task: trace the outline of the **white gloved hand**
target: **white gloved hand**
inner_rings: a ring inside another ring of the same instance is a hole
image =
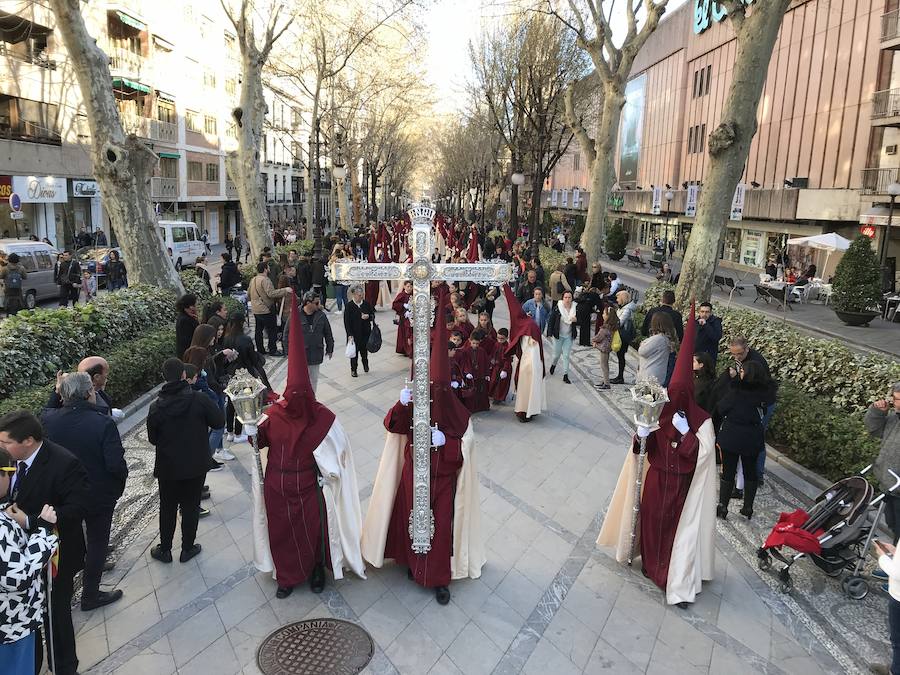
[[[451,383],[451,388],[454,389],[458,389],[460,385],[459,382],[453,381]]]
[[[651,428],[643,425],[638,425],[637,430],[637,436],[640,438],[648,438],[651,433]]]
[[[467,374],[466,375],[466,379],[473,379],[473,374],[469,373]]]
[[[243,424],[243,434],[250,438],[258,435],[258,427],[255,425]]]
[[[501,371],[500,375],[500,379],[506,379],[508,376],[507,372],[505,371]]]
[[[405,308],[403,309],[409,310],[410,307],[409,303],[404,303],[403,307]]]
[[[672,419],[673,426],[683,435],[687,433],[690,429],[689,424],[685,416],[681,413],[677,412]]]
[[[446,442],[445,434],[436,427],[432,428],[432,446],[437,447],[443,446]]]
[[[111,415],[116,422],[121,421],[125,416],[124,412],[118,408],[111,408]]]
[[[405,406],[409,404],[413,399],[413,395],[411,390],[407,386],[401,390],[399,400],[401,404]]]
[[[404,315],[406,319],[410,319],[411,317],[411,313],[408,311],[406,311]]]

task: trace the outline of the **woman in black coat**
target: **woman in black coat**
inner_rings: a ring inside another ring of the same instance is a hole
[[[596,312],[602,315],[605,303],[602,299],[600,291],[597,288],[591,287],[581,293],[575,298],[576,304],[576,317],[579,335],[579,346],[591,346],[591,338],[594,333],[591,324],[592,313]]]
[[[197,296],[191,293],[187,293],[179,298],[176,303],[177,316],[176,323],[176,342],[175,357],[181,359],[184,353],[191,344],[195,329],[199,324],[197,309]]]
[[[367,346],[374,319],[375,311],[371,304],[364,299],[363,287],[355,284],[350,290],[350,300],[345,307],[343,319],[348,343],[353,340],[356,350],[356,355],[350,359],[352,377],[357,377],[358,360],[362,360],[364,372],[369,373]]]
[[[775,401],[775,387],[765,368],[759,363],[747,360],[737,372],[733,366],[723,378],[730,377],[730,382],[723,397],[717,403],[717,412],[721,417],[721,427],[716,441],[723,455],[723,475],[720,487],[720,501],[716,514],[723,519],[727,517],[728,503],[732,494],[738,462],[740,459],[744,477],[744,503],[740,513],[749,519],[752,517],[753,505],[758,485],[756,459],[764,444],[764,431],[763,419],[766,409]]]

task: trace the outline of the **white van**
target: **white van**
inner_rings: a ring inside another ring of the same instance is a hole
[[[199,229],[195,223],[188,221],[158,221],[162,238],[177,270],[195,265],[196,258],[206,254],[205,244],[201,241]]]

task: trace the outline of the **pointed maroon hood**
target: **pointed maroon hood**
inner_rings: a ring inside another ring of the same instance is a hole
[[[696,327],[694,302],[692,302],[689,316],[671,379],[667,389],[669,400],[664,406],[659,422],[661,431],[668,436],[677,434],[672,425],[672,417],[679,410],[685,413],[692,431],[696,432],[705,421],[710,418],[709,413],[702,409],[695,401],[694,392],[695,380],[693,370],[693,355],[695,351]]]
[[[539,344],[541,356],[542,366],[544,361],[543,343],[540,329],[533,319],[527,315],[509,285],[504,286],[504,292],[508,305],[510,317],[510,332],[508,345],[506,351],[506,356],[512,356],[519,346],[520,339],[524,336],[530,336]]]

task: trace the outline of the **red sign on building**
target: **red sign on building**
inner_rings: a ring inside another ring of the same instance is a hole
[[[0,176],[0,200],[7,200],[12,193],[12,182],[10,176]]]
[[[859,228],[861,234],[871,239],[874,239],[876,234],[876,229],[874,225],[864,225]]]

